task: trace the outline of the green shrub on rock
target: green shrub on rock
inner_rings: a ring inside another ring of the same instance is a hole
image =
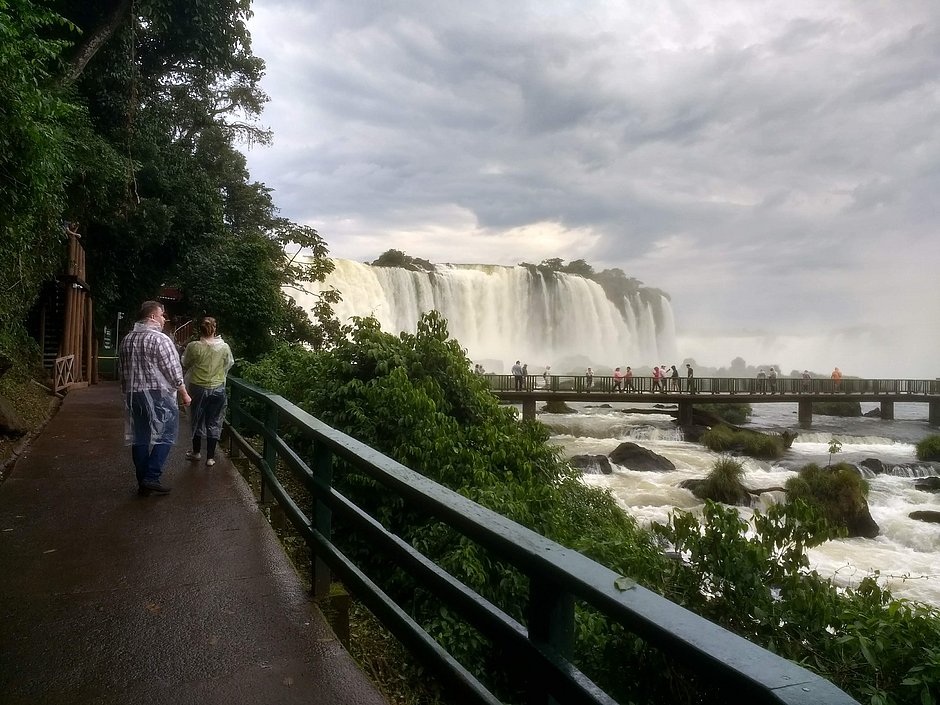
[[[714,463],[712,469],[699,490],[696,492],[696,496],[731,505],[741,505],[746,506],[750,504],[750,494],[742,483],[744,472],[743,463],[730,457],[721,457]]]
[[[796,477],[788,479],[785,486],[789,501],[800,500],[817,510],[832,526],[844,530],[851,536],[863,536],[871,538],[877,535],[879,530],[869,512],[867,501],[868,485],[855,468],[847,463],[840,463],[833,466],[822,468],[816,464],[810,464],[802,468]]]
[[[785,451],[785,445],[783,439],[777,435],[770,435],[748,430],[736,430],[724,425],[713,426],[700,437],[701,444],[718,453],[733,451],[745,454],[751,457],[762,459],[773,459],[781,457]]]
[[[940,461],[940,435],[931,435],[920,441],[916,446],[916,453],[919,460],[926,461]]]

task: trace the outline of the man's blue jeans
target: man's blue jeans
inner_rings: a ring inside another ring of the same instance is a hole
[[[138,484],[159,483],[163,467],[178,433],[179,414],[174,394],[168,395],[155,390],[130,393],[130,408],[133,434],[132,455]]]

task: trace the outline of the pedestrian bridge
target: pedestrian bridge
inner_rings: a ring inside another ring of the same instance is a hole
[[[882,420],[893,420],[894,404],[901,402],[924,403],[928,405],[928,424],[940,427],[940,379],[844,379],[840,380],[788,378],[767,379],[710,377],[678,380],[665,379],[658,382],[650,377],[636,377],[617,388],[615,378],[594,376],[529,375],[522,378],[521,387],[514,376],[486,374],[485,378],[496,396],[502,401],[522,404],[523,419],[535,419],[536,405],[539,401],[616,402],[662,404],[677,404],[679,424],[692,424],[692,409],[695,404],[710,403],[728,403],[745,404],[789,402],[798,404],[799,425],[805,429],[812,424],[812,404],[818,402],[858,401],[879,403]]]

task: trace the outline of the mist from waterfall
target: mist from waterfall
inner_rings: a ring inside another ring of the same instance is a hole
[[[474,361],[486,361],[488,371],[507,372],[516,358],[528,363],[531,373],[540,372],[544,365],[552,365],[555,372],[564,373],[558,364],[608,366],[643,366],[674,360],[676,353],[674,322],[671,306],[666,297],[631,294],[615,305],[598,283],[577,275],[558,273],[547,275],[519,266],[437,264],[434,272],[412,271],[403,268],[377,267],[337,258],[334,271],[318,289],[337,288],[344,298],[333,310],[342,322],[353,316],[375,315],[383,330],[396,334],[402,331],[414,332],[420,315],[433,309],[441,312],[447,320],[451,336],[457,339]],[[290,295],[308,312],[313,304],[312,297],[291,291]]]

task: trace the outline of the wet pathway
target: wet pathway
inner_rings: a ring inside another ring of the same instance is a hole
[[[0,700],[4,705],[93,703],[178,704],[301,703],[331,705],[385,705],[382,698],[355,665],[313,605],[240,476],[224,458],[212,468],[186,462],[182,443],[174,447],[162,480],[174,490],[165,497],[139,498],[128,449],[123,446],[123,421],[118,387],[110,383],[73,391],[0,488]]]

